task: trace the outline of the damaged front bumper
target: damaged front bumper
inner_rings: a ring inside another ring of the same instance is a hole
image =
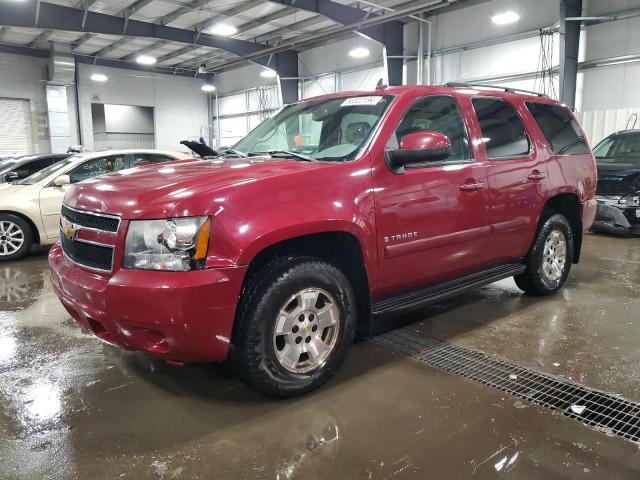
[[[596,198],[598,205],[596,216],[591,230],[613,233],[616,234],[627,234],[640,235],[640,206],[632,206],[624,205],[620,203],[622,196],[598,195]]]

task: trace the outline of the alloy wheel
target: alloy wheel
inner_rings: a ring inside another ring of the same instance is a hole
[[[554,282],[560,279],[564,271],[566,260],[567,247],[566,238],[563,232],[559,228],[551,231],[545,242],[542,260],[542,269],[543,273],[548,280]]]
[[[25,235],[22,229],[16,224],[8,220],[0,221],[0,256],[7,256],[16,253],[23,245],[25,241]]]
[[[294,373],[308,373],[322,366],[334,350],[337,342],[340,328],[340,311],[338,305],[332,295],[320,288],[308,288],[298,292],[290,297],[280,310],[273,331],[273,346],[276,357],[280,365],[287,370]]]

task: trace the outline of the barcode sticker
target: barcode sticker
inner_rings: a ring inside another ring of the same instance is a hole
[[[382,100],[383,96],[363,96],[359,97],[352,97],[345,100],[341,105],[341,107],[352,106],[371,105],[375,105]]]

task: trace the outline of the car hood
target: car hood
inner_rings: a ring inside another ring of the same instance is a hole
[[[301,172],[330,167],[327,163],[253,157],[251,158],[219,158],[211,160],[185,160],[151,166],[140,167],[100,176],[74,185],[66,195],[64,203],[71,207],[91,211],[116,214],[126,219],[147,218],[163,218],[174,215],[195,215],[209,213],[205,210],[212,194],[224,189],[233,188],[246,188],[251,183],[273,177],[285,175],[294,175]]]
[[[213,157],[218,156],[218,153],[214,150],[206,145],[199,142],[184,140],[179,143],[185,146],[193,152],[199,156],[203,158],[208,157]]]
[[[598,193],[605,195],[624,195],[634,193],[640,189],[640,168],[637,162],[631,162],[618,161],[614,163],[599,162],[597,165],[598,171]]]

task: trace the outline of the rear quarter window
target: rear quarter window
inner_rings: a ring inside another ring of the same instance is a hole
[[[554,154],[559,155],[584,154],[590,152],[587,143],[579,126],[571,114],[568,108],[557,105],[551,105],[533,102],[526,102],[526,105],[550,146]]]

